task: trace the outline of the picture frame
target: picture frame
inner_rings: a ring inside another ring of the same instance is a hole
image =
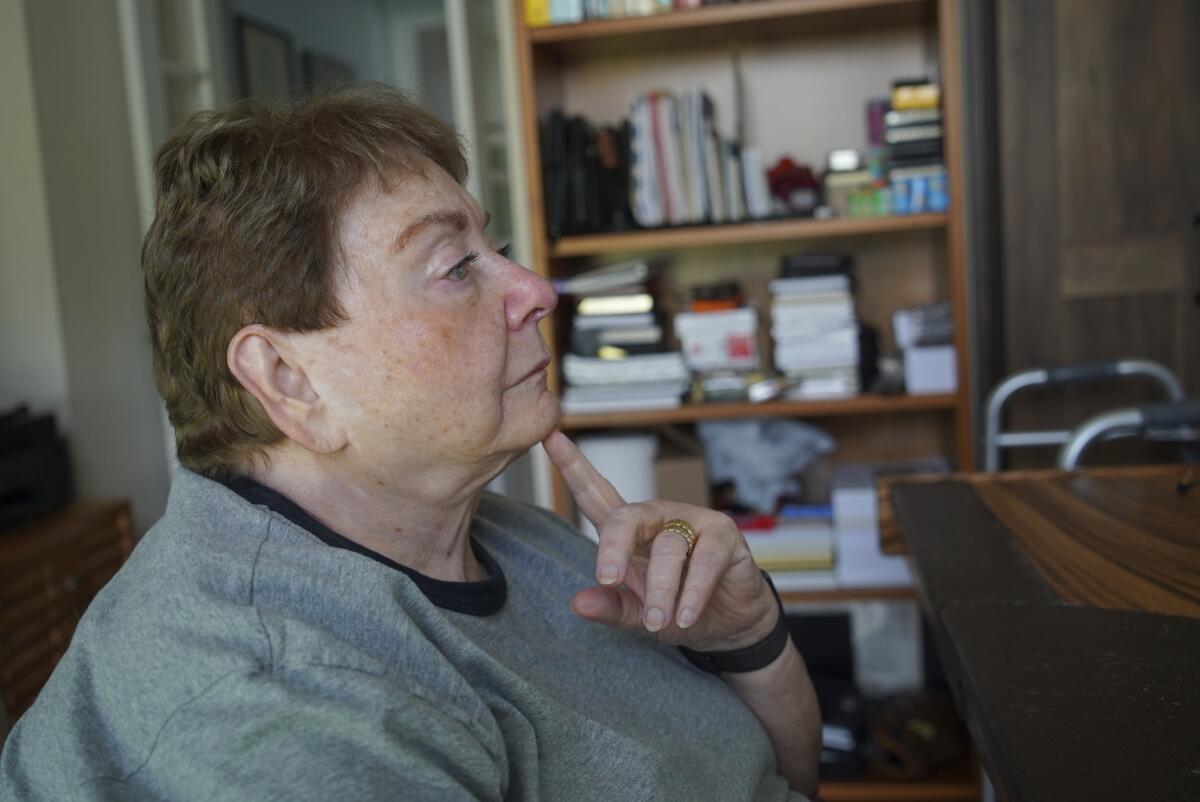
[[[305,49],[301,55],[301,68],[305,89],[310,92],[319,86],[345,84],[351,82],[356,78],[353,67],[343,60],[317,50]]]
[[[296,90],[297,80],[293,41],[291,35],[285,30],[253,18],[238,15],[234,20],[235,46],[239,78],[239,89],[242,97],[266,100],[287,96]]]

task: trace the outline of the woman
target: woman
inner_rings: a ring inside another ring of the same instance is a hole
[[[627,505],[562,434],[555,432],[559,405],[546,385],[547,352],[537,324],[556,304],[548,282],[514,263],[486,236],[487,216],[461,185],[466,167],[453,132],[393,90],[375,85],[271,110],[249,104],[195,117],[164,145],[157,160],[157,209],[142,257],[157,382],[175,427],[180,463],[166,513],[88,610],[53,678],[4,746],[0,790],[18,799],[794,799],[815,790],[820,725],[811,685],[782,625],[781,609],[732,522],[717,513],[667,501]],[[599,550],[553,515],[481,492],[504,466],[540,440],[600,536]]]

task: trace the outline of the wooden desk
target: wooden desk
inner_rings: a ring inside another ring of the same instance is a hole
[[[890,486],[890,502],[961,713],[970,728],[1001,800],[1140,799],[1162,801],[1200,799],[1200,470],[1175,465],[1063,473],[1052,471],[897,481]]]
[[[77,621],[100,588],[114,575],[134,546],[127,503],[75,503],[63,509],[0,533],[0,714],[0,742],[10,726],[33,701],[70,642]]]

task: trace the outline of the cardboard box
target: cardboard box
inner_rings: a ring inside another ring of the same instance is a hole
[[[711,507],[710,490],[703,447],[696,439],[674,429],[666,429],[661,439],[654,467],[658,498],[690,504],[707,508]]]

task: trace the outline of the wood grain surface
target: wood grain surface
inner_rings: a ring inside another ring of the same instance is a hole
[[[1200,468],[1172,465],[1104,468],[1075,473],[1052,470],[1017,471],[994,474],[967,474],[887,477],[878,486],[881,547],[885,553],[904,554],[906,549],[892,502],[892,489],[899,483],[958,481],[967,484],[1005,527],[1038,572],[1064,601],[1109,609],[1138,610],[1200,617]]]
[[[975,483],[974,491],[1009,531],[1046,582],[1066,601],[1094,607],[1200,617],[1200,486],[1194,470],[1189,481],[1186,469],[1160,475],[1126,476],[1066,475],[1049,478]]]

